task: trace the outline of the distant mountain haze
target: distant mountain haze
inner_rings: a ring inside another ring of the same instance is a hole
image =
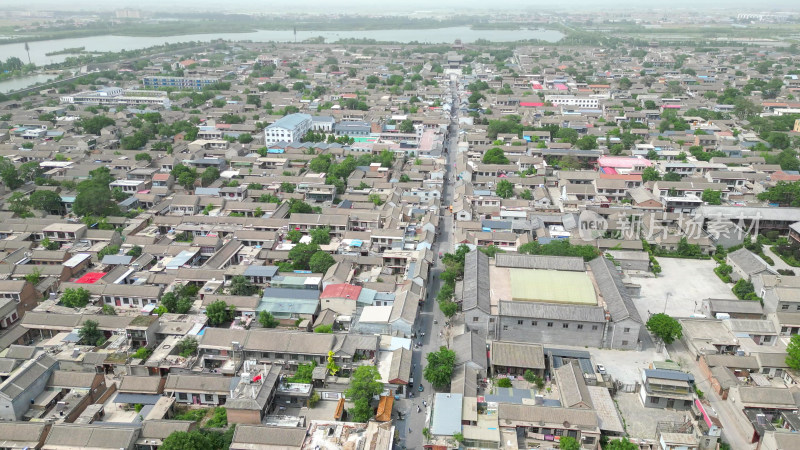
[[[66,2],[59,0],[1,0],[4,8],[36,10],[87,11],[112,11],[116,9],[133,8],[145,11],[228,12],[265,12],[350,13],[388,14],[401,12],[405,13],[417,11],[424,16],[425,10],[437,13],[449,12],[453,14],[487,11],[487,2],[480,0],[409,0],[389,3],[370,0],[273,0],[266,1],[240,0],[230,0],[223,2],[216,0],[174,0],[170,1],[148,0],[73,0]],[[800,3],[795,0],[775,0],[764,3],[741,0],[708,0],[704,1],[672,0],[660,4],[662,8],[654,7],[652,3],[635,0],[596,1],[582,0],[567,0],[556,3],[534,0],[527,1],[515,0],[493,0],[491,4],[491,11],[566,11],[578,13],[582,10],[614,10],[618,9],[656,12],[660,9],[667,13],[672,13],[681,8],[697,10],[726,10],[735,15],[733,8],[749,11],[771,12],[778,11],[800,11]]]

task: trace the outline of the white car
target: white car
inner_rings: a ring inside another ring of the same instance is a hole
[[[597,364],[596,369],[597,367],[597,372],[603,375],[607,374],[606,373],[606,370],[604,366],[601,364]]]

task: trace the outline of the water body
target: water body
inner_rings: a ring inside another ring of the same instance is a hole
[[[139,37],[111,35],[30,42],[30,62],[40,66],[64,61],[70,55],[57,55],[47,56],[46,53],[58,51],[68,48],[84,47],[87,52],[112,52],[145,48],[163,44],[193,41],[209,41],[219,39],[232,41],[277,42],[292,42],[296,39],[292,30],[261,30],[256,32],[242,33],[220,33],[154,37]],[[496,42],[505,42],[534,39],[557,43],[564,35],[556,30],[527,29],[519,30],[474,30],[466,26],[434,29],[413,30],[407,29],[395,30],[343,31],[297,31],[297,42],[322,35],[327,42],[334,42],[340,39],[369,39],[407,43],[413,41],[425,43],[451,43],[457,39],[461,39],[463,43],[471,43],[479,39],[483,39]],[[0,58],[5,59],[14,55],[27,62],[28,56],[22,43],[0,45]]]
[[[17,78],[4,81],[0,81],[0,93],[5,93],[18,90],[23,89],[37,83],[42,83],[56,78],[56,76],[51,74],[37,74],[39,75],[34,75]]]

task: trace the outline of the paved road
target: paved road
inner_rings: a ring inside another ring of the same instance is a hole
[[[414,342],[422,342],[422,347],[413,351],[413,364],[412,377],[414,381],[414,398],[400,400],[397,410],[402,412],[405,419],[397,422],[401,446],[410,449],[418,449],[423,447],[422,429],[428,427],[434,391],[429,383],[424,380],[423,371],[426,356],[429,352],[438,350],[441,345],[447,346],[445,324],[445,318],[439,309],[435,299],[441,287],[440,275],[444,268],[438,255],[452,251],[453,234],[452,217],[447,209],[453,199],[453,183],[448,181],[452,174],[454,155],[457,150],[458,135],[457,116],[454,116],[449,135],[446,170],[440,212],[442,216],[439,226],[440,233],[433,247],[435,263],[429,274],[429,282],[426,287],[427,297],[419,315],[416,326],[426,335],[417,337]],[[451,86],[455,101],[457,97],[456,83],[452,81]],[[417,391],[420,384],[425,388],[423,392]],[[429,405],[424,407],[423,401]],[[416,412],[419,405],[420,412]],[[441,338],[439,332],[443,333]]]

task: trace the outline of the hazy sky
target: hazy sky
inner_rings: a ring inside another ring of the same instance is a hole
[[[535,0],[494,0],[490,2],[483,0],[406,0],[395,2],[369,0],[247,0],[151,0],[0,0],[3,7],[57,10],[92,10],[105,11],[128,7],[152,11],[163,10],[195,12],[203,11],[248,12],[258,11],[273,12],[290,10],[295,11],[340,13],[417,11],[432,10],[439,12],[446,10],[456,13],[472,10],[486,10],[489,6],[494,9],[517,10],[569,10],[624,9],[657,10],[659,5],[666,13],[677,8],[739,9],[753,11],[799,10],[800,3],[795,0],[774,0],[754,3],[750,0],[669,0],[663,3],[652,3],[639,0],[615,0],[611,1],[585,0],[563,0],[558,2]]]

